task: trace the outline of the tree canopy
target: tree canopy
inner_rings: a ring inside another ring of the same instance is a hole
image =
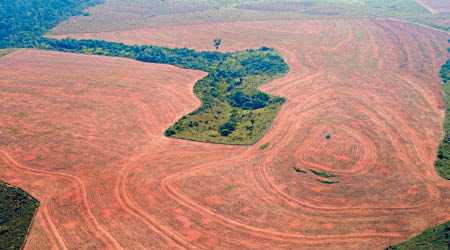
[[[15,47],[32,47],[35,41],[39,39],[44,34],[62,21],[72,16],[81,14],[84,9],[102,2],[102,0],[7,0],[0,2],[0,48]]]

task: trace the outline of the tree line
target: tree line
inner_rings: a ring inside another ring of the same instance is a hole
[[[442,67],[440,72],[440,76],[442,80],[443,97],[446,105],[445,116],[443,124],[444,132],[445,134],[443,139],[440,144],[437,157],[435,164],[436,169],[441,176],[446,179],[450,180],[450,58]],[[450,47],[448,50],[450,51]]]

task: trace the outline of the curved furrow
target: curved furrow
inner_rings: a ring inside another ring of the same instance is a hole
[[[139,219],[143,222],[153,231],[165,239],[170,242],[178,248],[184,249],[188,249],[192,248],[188,243],[175,233],[174,233],[169,229],[158,223],[156,219],[136,204],[128,194],[127,187],[130,183],[126,182],[132,168],[131,163],[126,166],[121,168],[118,175],[120,177],[117,179],[116,186],[114,192],[117,200],[120,204],[122,208]]]
[[[87,224],[92,232],[99,232],[105,236],[106,236],[106,239],[101,237],[98,239],[111,248],[119,249],[123,249],[121,246],[113,236],[99,224],[96,218],[91,211],[87,196],[86,189],[84,182],[78,177],[67,173],[44,171],[46,170],[39,170],[28,167],[22,165],[16,161],[4,150],[0,149],[1,157],[4,161],[9,163],[11,167],[12,166],[26,173],[38,175],[51,176],[55,176],[61,178],[67,179],[74,184],[78,189],[81,195],[82,204],[85,209],[87,216],[85,219]],[[52,231],[57,229],[54,226],[52,227],[51,221],[48,221],[52,229]]]

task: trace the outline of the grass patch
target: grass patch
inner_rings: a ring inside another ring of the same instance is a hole
[[[86,90],[78,90],[74,93],[78,94],[82,94],[86,92]]]
[[[16,48],[7,48],[5,49],[0,49],[0,57],[5,56],[18,50],[20,49]]]
[[[107,112],[105,111],[101,111],[103,112],[100,112],[96,114],[96,118],[99,119],[104,118],[107,114]]]
[[[318,181],[325,184],[332,184],[339,183],[339,181],[332,181],[328,180],[316,179]]]
[[[450,220],[448,222],[435,226],[429,228],[424,231],[420,234],[404,242],[385,248],[384,250],[445,250],[449,249],[450,243]]]
[[[19,188],[13,187],[5,183],[1,182],[0,183],[0,249],[23,249],[23,248],[28,231],[33,219],[39,205],[38,201]]]
[[[125,85],[119,84],[117,85],[116,86],[116,87],[121,88],[127,87]]]
[[[310,169],[312,173],[313,173],[318,176],[324,177],[325,178],[329,178],[336,177],[336,175],[335,174],[324,171],[320,171],[312,169]]]
[[[227,191],[232,191],[234,189],[240,187],[237,185],[229,185],[224,189]]]
[[[306,173],[308,172],[304,170],[297,167],[298,166],[293,166],[293,168],[296,172],[301,173]]]
[[[410,20],[406,20],[406,21],[419,24],[420,25],[427,26],[436,29],[441,30],[446,32],[450,32],[450,27],[444,26],[443,26],[429,22],[421,20],[416,19],[412,19]]]
[[[13,117],[18,118],[24,118],[28,116],[28,114],[24,112],[18,112],[14,114],[13,113]]]
[[[267,148],[270,144],[270,142],[268,142],[260,146],[260,150],[263,150]]]
[[[20,133],[20,130],[16,128],[12,128],[14,129],[11,129],[11,132],[16,135]]]
[[[60,130],[64,129],[63,128],[55,126],[54,126],[50,129],[42,132],[42,134],[47,135],[45,134],[50,134],[56,131]]]
[[[331,138],[331,134],[329,133],[327,133],[325,137],[326,139],[330,139]]]

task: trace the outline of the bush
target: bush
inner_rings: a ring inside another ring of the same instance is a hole
[[[264,150],[266,148],[270,145],[270,142],[268,142],[260,146],[260,150]]]
[[[218,132],[223,136],[227,136],[235,130],[236,126],[235,122],[229,121],[220,126]]]

